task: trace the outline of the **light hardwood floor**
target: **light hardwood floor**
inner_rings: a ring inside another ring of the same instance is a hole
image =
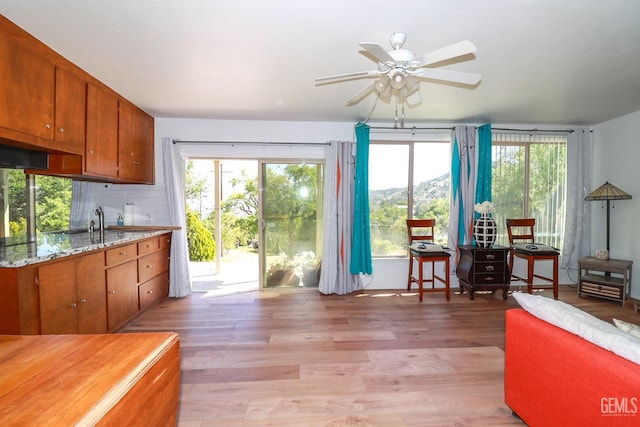
[[[426,294],[421,304],[416,294],[397,291],[365,291],[343,296],[323,296],[315,290],[283,291],[268,290],[247,292],[224,296],[196,293],[186,298],[166,300],[126,327],[125,332],[169,330],[180,333],[182,353],[179,426],[472,426],[522,426],[503,402],[504,310],[518,306],[512,297],[502,301],[501,294],[477,294],[473,302],[466,295],[453,294],[448,303],[442,293]],[[577,298],[575,287],[561,286],[560,298],[608,321],[614,317],[640,324],[640,315],[633,312],[631,302],[624,309],[618,303],[589,298]]]

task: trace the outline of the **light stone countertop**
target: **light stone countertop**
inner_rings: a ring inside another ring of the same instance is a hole
[[[103,248],[122,244],[170,232],[170,229],[161,229],[138,231],[110,230],[108,229],[103,232],[68,234],[61,233],[57,234],[43,233],[37,236],[37,242],[4,247],[0,247],[0,268],[20,267],[72,255],[84,253]]]

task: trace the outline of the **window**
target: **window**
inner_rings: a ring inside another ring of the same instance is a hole
[[[69,228],[72,188],[70,179],[36,175],[28,175],[19,169],[0,169],[0,210],[3,214],[0,226],[0,236],[5,244],[14,243],[22,243],[33,239],[33,232],[28,232],[28,224],[33,224],[34,232],[44,232],[65,229]]]
[[[447,140],[419,142],[410,141],[404,142],[371,142],[369,156],[369,191],[372,255],[376,257],[395,256],[406,256],[407,235],[406,219],[417,219],[436,218],[436,243],[446,244],[449,219],[449,204],[450,144]]]
[[[495,217],[499,232],[497,244],[508,245],[505,222],[506,218],[522,218],[527,217],[536,219],[535,233],[537,242],[560,248],[563,242],[566,199],[567,138],[563,135],[539,135],[494,133],[492,144],[492,199],[496,209]]]

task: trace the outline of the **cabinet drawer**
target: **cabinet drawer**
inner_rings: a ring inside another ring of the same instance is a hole
[[[172,233],[169,233],[159,236],[159,239],[160,249],[166,249],[170,248],[171,244]]]
[[[168,253],[165,249],[164,251],[159,251],[145,256],[138,259],[138,282],[141,283],[146,281],[156,276],[162,272],[168,270]]]
[[[139,310],[144,311],[160,299],[168,295],[168,272],[165,272],[146,282],[141,284],[138,286],[139,300]]]
[[[476,274],[474,277],[474,282],[476,286],[480,286],[486,284],[505,284],[505,277],[504,273],[497,273],[495,274]]]
[[[106,263],[107,267],[120,264],[127,261],[135,260],[137,257],[137,252],[136,243],[126,245],[117,247],[106,251]]]
[[[507,251],[499,250],[492,250],[489,249],[485,250],[474,250],[475,261],[478,262],[493,261],[500,262],[504,262],[506,258]]]
[[[595,295],[618,299],[623,299],[623,286],[608,285],[583,281],[580,286],[581,292],[590,294]]]
[[[147,239],[138,243],[137,245],[138,255],[143,255],[151,253],[157,251],[160,247],[159,241],[159,237],[155,237],[153,238]]]
[[[505,263],[503,262],[496,263],[486,262],[478,262],[474,264],[474,272],[482,274],[483,273],[494,273],[492,274],[504,273],[505,269]]]

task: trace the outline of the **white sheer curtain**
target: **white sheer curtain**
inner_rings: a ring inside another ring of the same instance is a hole
[[[355,168],[354,149],[355,143],[348,141],[331,141],[327,149],[325,173],[323,219],[324,223],[323,232],[323,245],[322,268],[319,283],[319,291],[324,294],[346,294],[362,288],[361,276],[351,274],[349,268],[351,253],[351,241],[353,214],[353,191]]]
[[[182,229],[173,231],[170,258],[170,282],[169,297],[184,297],[192,293],[189,266],[189,259],[186,232],[186,219],[184,197],[183,172],[182,161],[177,146],[172,142],[172,138],[165,137],[162,141],[165,190],[167,195],[169,216],[172,225],[178,225]]]
[[[475,194],[476,168],[476,128],[472,126],[461,126],[455,126],[453,133],[451,179],[450,217],[448,239],[448,247],[455,250],[459,244],[472,244],[471,228],[473,217],[473,210]],[[453,258],[450,266],[454,272],[456,263]]]
[[[589,203],[583,199],[590,191],[589,187],[590,182],[591,132],[586,128],[579,128],[569,135],[567,142],[567,188],[565,222],[565,231],[560,268],[578,268],[577,261],[590,253],[590,214]]]

